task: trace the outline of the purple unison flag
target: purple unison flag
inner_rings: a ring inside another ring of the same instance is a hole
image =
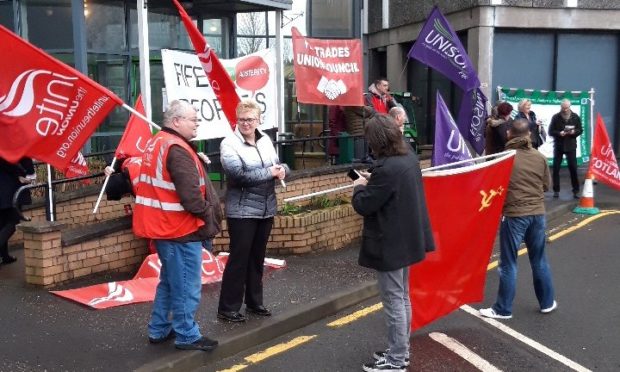
[[[436,6],[435,6],[423,27],[416,41],[409,52],[408,57],[416,59],[429,66],[434,69],[439,71],[460,87],[463,91],[467,92],[480,86],[479,79],[465,50],[462,44],[451,26]]]
[[[457,125],[461,133],[479,155],[483,153],[485,146],[485,127],[484,122],[487,116],[487,112],[486,107],[487,99],[480,89],[477,88],[464,94],[462,100],[457,120]]]
[[[471,154],[440,93],[437,90],[436,104],[435,127],[435,135],[432,158],[431,162],[431,166],[437,166],[458,161],[472,159]]]

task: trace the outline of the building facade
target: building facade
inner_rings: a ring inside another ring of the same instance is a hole
[[[365,8],[367,27],[364,35],[368,49],[369,78],[385,76],[389,79],[393,90],[408,91],[419,98],[416,113],[420,143],[433,143],[435,91],[439,90],[454,114],[458,110],[461,94],[459,88],[437,72],[407,56],[433,6],[437,5],[454,29],[467,50],[481,81],[482,89],[492,103],[498,99],[497,86],[552,91],[587,91],[593,88],[595,92],[595,112],[602,114],[617,155],[620,151],[620,110],[618,106],[620,98],[620,0],[474,0],[470,1],[430,0],[413,1],[407,0],[367,0]]]

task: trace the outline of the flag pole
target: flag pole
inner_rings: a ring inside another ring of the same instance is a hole
[[[51,223],[55,221],[54,215],[53,204],[53,196],[52,183],[51,174],[52,170],[50,165],[48,162],[47,167],[48,189],[49,207],[50,215],[49,215]]]
[[[148,123],[152,130],[153,128],[161,130],[161,127],[154,123],[132,107],[123,102],[122,107],[141,119]],[[99,195],[92,213],[95,214],[97,211],[107,184],[109,180],[109,176],[106,176],[101,190]],[[115,156],[110,166],[110,167],[114,168],[115,162],[116,164],[117,159]]]
[[[125,103],[123,103],[122,107],[129,111],[133,114],[135,115],[149,124],[152,130],[154,128],[161,131],[161,127],[153,122],[142,114],[130,106]]]
[[[109,175],[106,175],[102,188],[99,195],[92,213],[95,214],[97,211],[100,203],[102,199],[103,194],[105,190],[110,177]],[[115,156],[110,166],[112,168],[114,168],[117,159]]]

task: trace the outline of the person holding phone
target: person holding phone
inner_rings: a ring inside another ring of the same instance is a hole
[[[554,198],[559,198],[560,184],[559,174],[562,161],[564,156],[566,156],[567,163],[570,174],[573,198],[578,199],[578,195],[580,187],[577,172],[577,162],[576,157],[577,139],[583,132],[581,120],[579,116],[571,110],[571,101],[565,98],[561,103],[561,110],[553,116],[549,128],[549,133],[554,139],[554,155],[552,169],[552,178]]]
[[[363,365],[364,371],[405,371],[409,363],[409,343],[411,323],[411,308],[409,296],[409,266],[424,259],[426,252],[434,251],[435,247],[425,200],[421,171],[417,155],[406,147],[399,128],[389,115],[377,115],[369,121],[365,129],[365,137],[377,158],[370,173],[363,173],[352,183],[355,185],[352,198],[352,204],[357,213],[364,217],[361,248],[359,255],[359,265],[377,270],[379,287],[388,329],[388,344],[386,349],[373,353],[374,362]]]

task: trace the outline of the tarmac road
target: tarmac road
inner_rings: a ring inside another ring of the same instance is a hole
[[[463,310],[459,310],[440,320],[412,334],[412,363],[409,370],[450,371],[502,370],[507,371],[565,371],[569,370],[620,371],[620,298],[620,293],[617,289],[620,281],[620,249],[617,241],[620,229],[620,212],[598,218],[571,232],[563,234],[591,217],[567,213],[554,221],[548,253],[553,273],[559,309],[550,314],[540,314],[533,290],[527,256],[520,256],[520,270],[513,319],[500,322],[518,335],[510,335]],[[373,306],[380,302],[376,297],[361,304],[268,343],[248,350],[235,356],[204,367],[199,371],[226,371],[239,370],[245,365],[244,371],[348,371],[361,370],[362,363],[369,362],[372,352],[383,349],[386,343],[383,315],[380,308],[340,328],[332,328],[328,324],[334,320]],[[491,270],[488,274],[484,303],[471,305],[475,309],[490,306],[495,298],[498,280],[496,270]],[[461,356],[446,346],[455,344]],[[290,346],[296,342],[301,342],[298,346]]]

